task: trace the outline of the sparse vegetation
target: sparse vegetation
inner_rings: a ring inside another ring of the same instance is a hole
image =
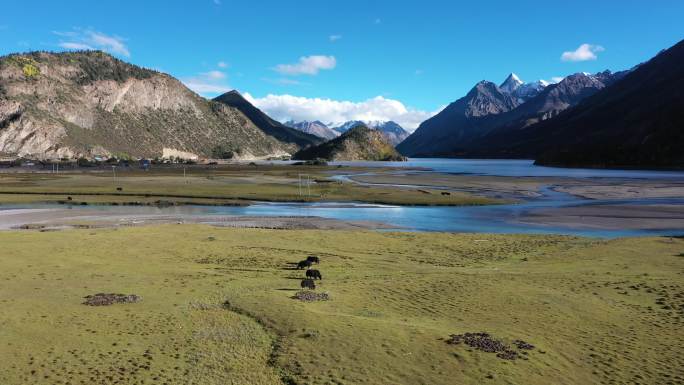
[[[183,201],[205,200],[216,201],[332,201],[357,201],[375,203],[416,205],[476,205],[500,203],[504,201],[462,193],[453,193],[448,196],[421,193],[413,189],[400,189],[389,187],[369,187],[329,180],[329,172],[338,169],[319,166],[301,166],[235,165],[203,167],[187,167],[185,178],[181,167],[176,166],[154,167],[148,171],[141,170],[135,164],[130,167],[117,167],[116,172],[116,186],[111,168],[99,168],[99,172],[79,171],[56,175],[27,173],[0,174],[0,202],[38,202],[64,200],[66,196],[71,196],[77,201],[98,203],[109,202],[154,201],[161,199],[171,199]],[[329,181],[330,183],[317,182],[311,185],[303,196],[298,184],[298,177],[301,172],[311,176],[311,180]],[[123,191],[115,191],[115,187],[121,187]]]
[[[9,64],[18,66],[22,71],[23,75],[28,79],[36,77],[40,74],[40,70],[38,67],[38,62],[31,56],[24,55],[18,54],[13,55],[6,56],[6,60]]]
[[[212,151],[211,157],[217,159],[233,159],[237,155],[241,155],[242,151],[240,148],[234,149],[232,147],[224,145],[217,145]]]
[[[28,78],[32,78],[37,76],[41,73],[40,72],[39,68],[32,64],[25,64],[22,68],[23,74]]]

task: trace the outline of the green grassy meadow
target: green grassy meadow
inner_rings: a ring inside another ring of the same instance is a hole
[[[556,236],[232,229],[196,225],[169,225],[135,228],[70,230],[54,232],[20,231],[0,232],[0,384],[423,384],[626,384],[675,384],[684,382],[684,257],[684,239],[659,237],[604,240]],[[507,343],[519,338],[536,346],[524,358],[511,361],[461,345],[449,345],[444,341],[452,334],[485,331]],[[291,269],[290,263],[318,254],[323,280],[316,291],[328,292],[331,301],[307,303],[292,299],[304,272]],[[140,303],[95,307],[81,305],[84,296],[101,292],[136,294],[143,297]]]

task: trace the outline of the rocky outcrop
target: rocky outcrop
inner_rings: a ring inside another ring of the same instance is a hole
[[[247,117],[235,108],[207,100],[194,93],[172,76],[132,65],[99,51],[57,53],[37,52],[0,57],[0,153],[43,158],[109,156],[115,154],[125,154],[135,157],[149,157],[162,156],[164,147],[207,157],[215,156],[218,148],[223,153],[265,156],[296,152],[301,146],[297,141],[285,141],[261,130]]]

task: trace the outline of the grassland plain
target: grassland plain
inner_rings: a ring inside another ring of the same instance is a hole
[[[13,231],[0,233],[0,358],[0,384],[131,384],[154,383],[181,384],[549,384],[675,384],[684,382],[684,238],[629,238],[610,241],[558,236],[226,229],[199,225],[167,225],[137,228],[72,230],[56,232]],[[523,359],[503,360],[491,354],[444,342],[450,334],[485,331],[508,343],[519,338],[536,346]],[[320,256],[323,279],[316,290],[330,293],[331,301],[306,303],[292,299],[303,273],[289,265],[311,254]],[[83,296],[100,292],[136,294],[144,298],[139,303],[97,307],[82,306]]]
[[[189,167],[186,172],[181,168],[161,168],[146,172],[134,169],[120,170],[115,178],[113,171],[85,172],[72,172],[60,174],[34,173],[0,173],[0,203],[64,202],[70,195],[75,203],[100,204],[114,203],[119,204],[152,204],[160,200],[172,203],[217,204],[238,204],[253,201],[354,201],[374,203],[412,205],[476,205],[500,203],[504,201],[475,195],[464,192],[453,191],[445,196],[440,190],[366,186],[332,180],[329,173],[342,171],[332,167],[264,166],[235,165],[212,167]],[[301,173],[312,182],[310,187],[302,188],[299,182]]]

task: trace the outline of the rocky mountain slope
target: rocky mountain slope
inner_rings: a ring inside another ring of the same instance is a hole
[[[407,138],[410,134],[401,126],[397,123],[393,121],[386,121],[382,122],[379,122],[375,124],[371,123],[368,127],[381,131],[386,137],[388,139],[389,143],[395,146],[397,145]]]
[[[505,151],[505,145],[501,147],[492,146],[493,137],[506,132],[513,132],[555,116],[621,78],[625,74],[606,71],[595,75],[580,73],[568,76],[558,83],[545,86],[541,83],[523,83],[512,73],[502,85],[503,89],[490,82],[480,82],[464,97],[451,104],[444,110],[432,118],[422,123],[414,133],[397,147],[399,151],[408,156],[461,156],[494,157],[508,156],[517,157],[513,153]]]
[[[284,123],[286,126],[291,127],[298,130],[327,140],[332,139],[340,135],[340,132],[330,128],[325,124],[317,120],[315,121],[295,121],[291,120]]]
[[[109,156],[113,154],[124,154],[135,157],[152,157],[173,154],[212,156],[218,150],[239,157],[248,158],[292,153],[311,141],[275,131],[267,132],[259,128],[244,114],[237,109],[221,103],[209,101],[197,95],[171,76],[125,63],[107,54],[97,51],[59,53],[37,52],[0,57],[0,153],[43,158]]]
[[[388,161],[405,160],[387,140],[386,136],[378,130],[372,129],[362,124],[359,124],[336,138],[322,144],[304,149],[298,152],[294,155],[294,159],[304,160],[321,159],[336,161],[366,160],[377,161]]]
[[[649,61],[638,66],[618,81],[584,100],[576,106],[551,119],[510,134],[496,137],[495,145],[508,148],[519,154],[532,155],[538,164],[562,166],[609,167],[669,167],[684,168],[684,64],[684,40],[662,52]]]
[[[446,156],[457,153],[456,148],[461,148],[474,139],[484,134],[483,130],[477,125],[485,116],[496,115],[513,110],[519,105],[518,99],[503,91],[496,84],[486,81],[481,81],[465,96],[452,103],[439,113],[421,124],[415,132],[396,147],[403,155],[420,157],[435,156]]]
[[[320,138],[287,126],[271,118],[249,102],[238,92],[238,91],[234,90],[217,97],[212,100],[238,110],[246,116],[261,130],[267,135],[271,136],[284,143],[301,148],[314,144],[322,143],[324,141]]]

